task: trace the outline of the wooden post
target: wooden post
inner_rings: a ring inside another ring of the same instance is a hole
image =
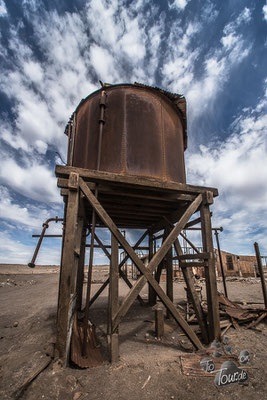
[[[155,333],[157,338],[159,339],[163,337],[164,335],[164,310],[161,308],[156,306],[154,310],[155,310]]]
[[[260,275],[262,288],[263,296],[264,300],[265,308],[267,308],[267,297],[266,284],[265,282],[263,269],[261,257],[259,247],[257,242],[255,242],[254,245],[257,261],[259,273]]]
[[[203,201],[200,208],[201,223],[202,231],[203,252],[209,252],[210,256],[207,261],[207,266],[205,269],[206,289],[208,309],[208,323],[209,341],[215,340],[220,341],[221,339],[221,335],[219,313],[218,295],[216,279],[215,262],[212,235],[211,220],[210,215],[209,204],[213,204],[213,198],[212,193],[207,191],[207,192],[203,194]]]
[[[64,365],[67,366],[69,354],[73,320],[76,304],[76,296],[73,290],[74,286],[73,279],[73,269],[75,261],[75,247],[76,243],[75,239],[77,230],[77,222],[79,202],[79,197],[78,184],[79,176],[75,173],[71,173],[69,179],[69,193],[67,207],[64,240],[60,278],[60,282],[58,304],[57,331],[55,353],[56,357],[61,359]]]
[[[173,273],[172,254],[172,246],[166,255],[165,260],[166,280],[166,293],[167,295],[173,303],[174,296],[173,293]],[[172,316],[168,309],[166,315],[167,319],[171,319],[173,317]],[[168,234],[170,233],[170,229],[166,228],[166,233]]]
[[[219,258],[221,270],[222,279],[224,288],[225,297],[228,298],[226,283],[225,275],[224,272],[222,259],[220,247],[218,235],[218,232],[216,228],[215,233],[215,234],[217,245],[217,247]]]
[[[152,306],[155,304],[155,294],[154,290],[150,284],[148,282],[148,303],[151,307]],[[153,244],[153,236],[151,232],[149,232],[149,238],[148,236],[149,242],[149,255],[148,259],[150,262],[153,256],[154,251]]]
[[[110,336],[109,341],[110,339],[110,362],[114,363],[119,361],[119,339],[118,334],[119,326],[114,331],[112,321],[117,312],[119,308],[119,274],[118,251],[118,241],[112,233],[111,238],[111,254],[110,273],[109,300],[110,304],[109,306],[110,312],[109,314],[110,318],[109,322],[110,326],[110,330],[109,332]]]
[[[86,247],[85,248],[86,242],[86,229],[84,225],[84,221],[82,217],[82,221],[79,221],[78,226],[82,224],[81,244],[79,260],[78,266],[77,279],[77,310],[81,312],[82,306],[83,292],[84,272],[85,251]]]

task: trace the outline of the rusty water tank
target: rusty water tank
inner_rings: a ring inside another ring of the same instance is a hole
[[[100,151],[100,171],[104,171],[119,174],[143,177],[150,177],[170,181],[185,183],[184,151],[186,147],[187,138],[186,133],[186,104],[183,96],[167,92],[160,89],[138,84],[118,84],[114,85],[105,85],[99,90],[91,94],[80,103],[72,117],[72,133],[74,145],[71,156],[69,151],[68,164],[78,167],[95,170],[97,165],[99,126],[101,92],[105,91],[106,98],[102,144]]]

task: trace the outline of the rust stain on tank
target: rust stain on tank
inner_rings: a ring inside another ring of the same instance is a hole
[[[101,150],[100,170],[117,174],[143,176],[165,180],[185,183],[184,151],[186,147],[186,121],[185,100],[182,96],[169,93],[156,88],[138,84],[119,84],[105,87],[106,97],[105,122]],[[76,121],[73,158],[70,164],[77,167],[96,170],[97,164],[99,125],[101,89],[90,95],[80,103],[75,112]]]

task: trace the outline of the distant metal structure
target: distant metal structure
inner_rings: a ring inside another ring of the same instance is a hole
[[[119,324],[135,300],[145,304],[139,293],[147,282],[149,286],[149,304],[153,305],[158,297],[166,308],[167,316],[172,316],[197,349],[203,349],[203,343],[210,343],[213,339],[220,340],[220,325],[212,235],[210,207],[218,193],[217,189],[186,184],[184,160],[187,139],[186,128],[186,103],[183,96],[140,84],[122,84],[118,85],[104,85],[81,102],[73,114],[66,128],[69,142],[67,166],[56,165],[56,174],[65,204],[65,211],[58,305],[56,353],[66,366],[70,356],[70,344],[72,340],[71,358],[80,366],[89,366],[90,346],[93,342],[89,317],[91,305],[109,284],[109,304],[108,339],[111,363],[119,360]],[[198,321],[201,332],[202,342],[198,337],[173,303],[173,277],[172,248],[174,248]],[[96,294],[91,297],[91,280],[95,245],[100,247],[110,261],[110,276]],[[196,254],[184,254],[178,238],[182,230],[201,223],[202,252],[193,246]],[[194,284],[192,269],[195,266],[205,268],[208,315],[204,314]],[[86,298],[83,298],[84,262],[86,243],[86,230],[90,231],[90,255]],[[138,279],[132,284],[121,268],[129,257],[140,272]],[[130,245],[119,229],[140,229],[144,232],[134,246]],[[129,294],[119,304],[119,276],[129,285]],[[96,232],[104,227],[111,232],[111,246],[105,246]],[[140,247],[146,248],[149,256],[147,261],[141,260],[136,252]],[[166,268],[166,292],[159,285],[161,272]],[[158,237],[163,230],[161,247],[156,250],[154,237]],[[119,246],[127,255],[119,262]],[[200,212],[200,217],[190,220],[196,212]]]

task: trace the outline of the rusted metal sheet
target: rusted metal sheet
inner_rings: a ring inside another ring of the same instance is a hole
[[[184,151],[186,147],[186,125],[185,102],[183,96],[168,94],[158,89],[142,85],[121,84],[103,87],[106,93],[105,123],[103,130],[103,138],[101,148],[101,156],[99,170],[109,172],[126,175],[145,176],[170,181],[185,183]],[[96,170],[97,164],[100,106],[102,88],[90,95],[80,103],[75,112],[75,132],[71,132],[74,138],[73,158],[68,163],[77,167]]]

